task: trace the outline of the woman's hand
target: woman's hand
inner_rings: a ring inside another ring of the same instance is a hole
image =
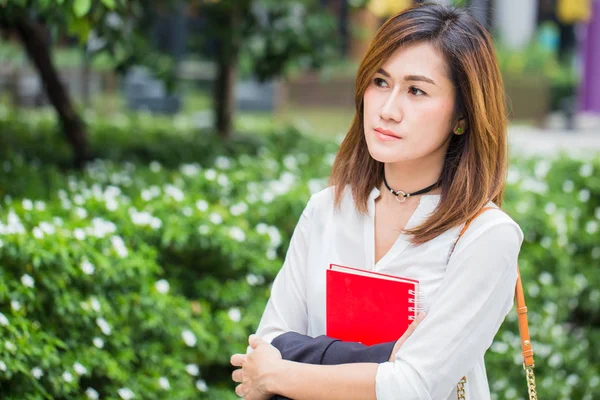
[[[249,354],[234,354],[230,360],[232,365],[242,367],[235,370],[232,374],[232,379],[241,384],[236,387],[235,393],[239,396],[247,400],[266,400],[276,394],[274,390],[275,385],[274,374],[277,370],[282,357],[280,351],[276,348],[255,335],[250,335],[249,339],[249,343],[253,351]]]
[[[407,339],[411,336],[415,329],[425,317],[426,313],[420,312],[417,316],[415,320],[411,324],[405,332],[399,339],[394,346],[394,347],[390,356],[389,361],[392,362],[395,360],[395,355]]]

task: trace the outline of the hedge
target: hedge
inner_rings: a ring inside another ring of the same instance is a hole
[[[283,261],[292,231],[309,195],[326,186],[326,180],[338,142],[309,136],[293,128],[238,138],[225,146],[208,132],[193,129],[191,120],[119,115],[106,121],[88,114],[91,143],[97,158],[82,172],[65,168],[69,153],[50,113],[17,114],[0,109],[0,242],[0,391],[3,399],[236,399],[230,378],[229,355],[245,351],[247,336],[255,330],[267,300],[271,283]],[[600,313],[600,275],[596,273],[600,252],[598,233],[600,218],[600,163],[597,158],[582,159],[563,155],[547,158],[512,158],[504,207],[527,234],[519,259],[528,302],[531,334],[535,349],[539,397],[546,399],[593,399],[600,383]],[[490,384],[494,399],[525,399],[526,393],[515,312],[511,312],[486,357]]]

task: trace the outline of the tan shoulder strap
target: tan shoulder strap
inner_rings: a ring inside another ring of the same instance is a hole
[[[532,351],[528,325],[527,310],[519,268],[517,263],[517,279],[515,291],[515,299],[519,330],[521,339],[522,353],[525,367],[533,366],[534,362],[533,356],[534,352]],[[492,209],[501,209],[489,206],[483,208],[470,219],[467,221],[459,234],[454,246],[467,230],[473,220],[487,210]]]

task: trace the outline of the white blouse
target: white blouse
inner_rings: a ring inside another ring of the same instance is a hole
[[[395,355],[395,361],[380,363],[376,376],[376,396],[378,400],[425,400],[456,399],[456,383],[466,375],[466,398],[482,400],[491,399],[483,357],[505,317],[512,307],[517,274],[516,264],[523,237],[521,229],[508,215],[498,209],[485,211],[474,221],[458,243],[450,258],[450,251],[462,227],[458,226],[421,245],[411,245],[408,235],[401,233],[392,247],[378,262],[374,263],[374,223],[375,201],[380,191],[374,187],[368,199],[369,215],[361,214],[356,210],[349,186],[344,192],[340,210],[333,208],[333,186],[311,196],[294,231],[284,263],[273,283],[270,297],[256,333],[268,342],[284,332],[292,331],[314,337],[326,334],[325,283],[326,269],[332,263],[420,280],[420,301],[428,315]],[[407,224],[406,230],[419,225],[436,208],[440,195],[423,195]]]

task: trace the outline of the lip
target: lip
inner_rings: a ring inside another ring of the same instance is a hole
[[[388,130],[381,128],[376,128],[374,129],[376,137],[381,140],[388,140],[386,141],[394,140],[398,140],[402,139],[402,137],[389,130]]]

